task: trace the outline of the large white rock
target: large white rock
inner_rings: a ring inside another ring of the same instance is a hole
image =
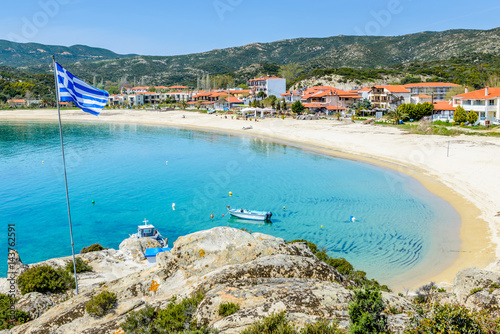
[[[119,246],[119,250],[123,253],[125,257],[131,258],[133,260],[137,262],[141,262],[145,260],[145,253],[146,249],[151,248],[161,247],[161,244],[156,240],[149,238],[143,238],[131,237],[121,242]]]

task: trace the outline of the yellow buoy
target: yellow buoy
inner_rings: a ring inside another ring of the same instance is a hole
[[[323,229],[323,225],[321,225],[321,229]]]
[[[283,206],[283,210],[285,210],[285,206]]]
[[[44,164],[44,161],[42,161],[42,164]]]
[[[232,196],[232,192],[229,192],[229,196]]]

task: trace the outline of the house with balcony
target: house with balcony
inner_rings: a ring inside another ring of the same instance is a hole
[[[277,77],[272,77],[266,76],[268,77],[262,77],[249,80],[248,85],[251,95],[256,96],[260,92],[264,92],[267,97],[273,95],[279,98],[281,95],[286,93],[286,79]]]
[[[303,93],[302,91],[288,91],[284,94],[281,94],[281,98],[283,98],[284,99],[286,103],[291,104],[295,103],[296,101],[300,100]]]
[[[460,87],[460,85],[451,83],[435,82],[427,82],[425,83],[419,83],[407,84],[403,87],[410,91],[412,97],[420,95],[426,95],[431,97],[432,102],[437,101],[444,101],[446,95],[452,88],[456,87]]]
[[[143,93],[140,93],[138,94],[143,95],[144,103],[145,104],[159,104],[161,100],[160,98],[161,94],[160,93],[152,92],[147,92]]]
[[[484,87],[486,88],[470,92],[466,91],[466,93],[454,96],[453,99],[453,106],[456,107],[461,106],[467,111],[473,111],[478,113],[479,119],[481,125],[487,125],[500,120],[500,88],[496,88]]]
[[[396,109],[399,105],[412,102],[410,101],[411,95],[410,91],[403,86],[399,85],[377,85],[373,86],[368,94],[368,98],[371,103],[373,108],[388,109]]]
[[[109,96],[108,101],[108,105],[111,106],[119,106],[124,104],[127,100],[127,96],[124,94],[117,94]]]
[[[140,94],[132,94],[127,96],[127,100],[130,105],[137,106],[144,105],[144,95]]]
[[[432,121],[446,121],[450,122],[453,121],[453,118],[456,107],[453,106],[453,102],[451,101],[436,101],[433,103],[434,109],[434,111],[432,117]]]
[[[324,112],[327,114],[346,110],[351,104],[362,98],[359,94],[353,92],[340,90],[333,87],[323,86],[316,86],[306,90],[301,98],[302,104],[312,112]]]

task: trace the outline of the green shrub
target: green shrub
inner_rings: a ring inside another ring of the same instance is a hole
[[[197,309],[199,304],[204,298],[204,292],[200,292],[192,297],[183,299],[178,303],[176,303],[176,299],[170,302],[165,309],[159,310],[157,313],[157,317],[155,320],[155,325],[169,332],[186,330],[197,329],[197,325],[193,318],[193,316]]]
[[[341,334],[345,332],[341,330],[340,330],[337,323],[333,323],[331,324],[330,325],[328,321],[322,320],[324,321],[315,322],[317,323],[307,324],[300,332],[300,334]]]
[[[286,313],[284,312],[274,313],[249,327],[241,332],[240,334],[283,334],[296,334],[297,331],[294,325],[290,323],[286,316]]]
[[[419,315],[412,315],[410,322],[410,326],[406,329],[404,333],[409,334],[432,333],[464,333],[479,334],[486,333],[482,328],[481,324],[477,321],[472,313],[464,307],[457,305],[440,305],[436,304],[432,308],[431,312],[424,313]]]
[[[80,251],[80,255],[81,254],[98,251],[105,250],[108,248],[105,248],[99,244],[97,243],[96,243],[84,248]]]
[[[115,305],[117,298],[116,294],[105,290],[98,294],[93,296],[86,304],[86,309],[87,313],[93,316],[97,317],[101,317],[105,315],[108,311],[112,309]]]
[[[381,333],[386,331],[387,324],[387,320],[386,316],[382,314],[384,307],[382,297],[380,291],[372,288],[368,288],[364,289],[358,289],[354,291],[354,300],[349,305],[349,315],[351,323],[350,333],[354,334],[375,333]]]
[[[16,301],[16,300],[7,295],[0,293],[0,330],[9,329],[15,326],[28,322],[30,319],[29,314],[23,311],[15,309],[11,309],[11,305],[13,305]]]
[[[75,257],[76,268],[76,272],[78,273],[92,271],[92,268],[84,261],[81,258],[77,257],[76,259]],[[73,261],[68,261],[65,266],[65,270],[71,273],[72,274],[74,274],[74,270]]]
[[[208,334],[213,332],[211,329],[198,326],[193,316],[204,296],[204,292],[200,292],[192,297],[186,298],[177,303],[175,296],[172,301],[168,304],[166,308],[155,311],[155,309],[149,306],[142,310],[130,313],[121,327],[127,333],[172,333],[195,334]]]
[[[52,292],[56,293],[63,292],[76,286],[74,280],[68,272],[61,268],[56,269],[49,265],[40,265],[29,269],[25,272],[19,275],[17,279],[17,283],[22,294],[33,292],[39,292],[41,293]]]
[[[144,309],[137,311],[130,312],[121,328],[127,333],[155,333],[154,328],[154,321],[156,317],[156,313],[154,308],[150,306],[146,306]]]
[[[338,270],[341,274],[347,275],[351,274],[354,270],[354,268],[346,259],[342,258],[330,258],[328,262],[327,263]]]
[[[219,306],[218,310],[218,314],[221,316],[225,317],[235,313],[240,309],[240,305],[239,304],[231,303],[221,303]]]
[[[490,288],[496,289],[500,289],[500,285],[496,283],[492,283],[490,286]]]
[[[477,287],[479,288],[475,288],[471,290],[469,296],[470,296],[478,292],[484,291],[483,290],[483,288]]]

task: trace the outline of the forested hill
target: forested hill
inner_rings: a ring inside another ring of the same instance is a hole
[[[0,65],[14,67],[32,66],[42,64],[50,64],[52,60],[51,57],[53,55],[57,57],[57,61],[63,63],[73,63],[81,61],[91,61],[121,58],[134,56],[136,55],[120,55],[106,49],[92,47],[81,45],[75,45],[70,47],[60,46],[46,45],[34,43],[18,43],[4,40],[0,40]]]
[[[300,38],[267,43],[259,43],[193,54],[173,56],[142,56],[118,55],[108,50],[80,46],[66,47],[47,46],[33,43],[23,44],[0,41],[0,65],[15,67],[25,72],[43,74],[51,74],[50,55],[56,54],[58,61],[76,75],[91,83],[100,83],[105,89],[122,84],[164,85],[181,84],[196,87],[197,79],[210,74],[211,78],[223,74],[221,88],[233,83],[240,84],[257,75],[265,74],[286,76],[290,84],[302,79],[324,75],[340,74],[346,76],[344,68],[350,68],[346,78],[361,83],[367,80],[375,80],[383,73],[393,74],[400,77],[406,74],[469,85],[473,87],[481,87],[493,75],[500,73],[500,28],[490,30],[452,30],[441,32],[425,32],[394,37],[356,36],[339,36],[324,38]]]

